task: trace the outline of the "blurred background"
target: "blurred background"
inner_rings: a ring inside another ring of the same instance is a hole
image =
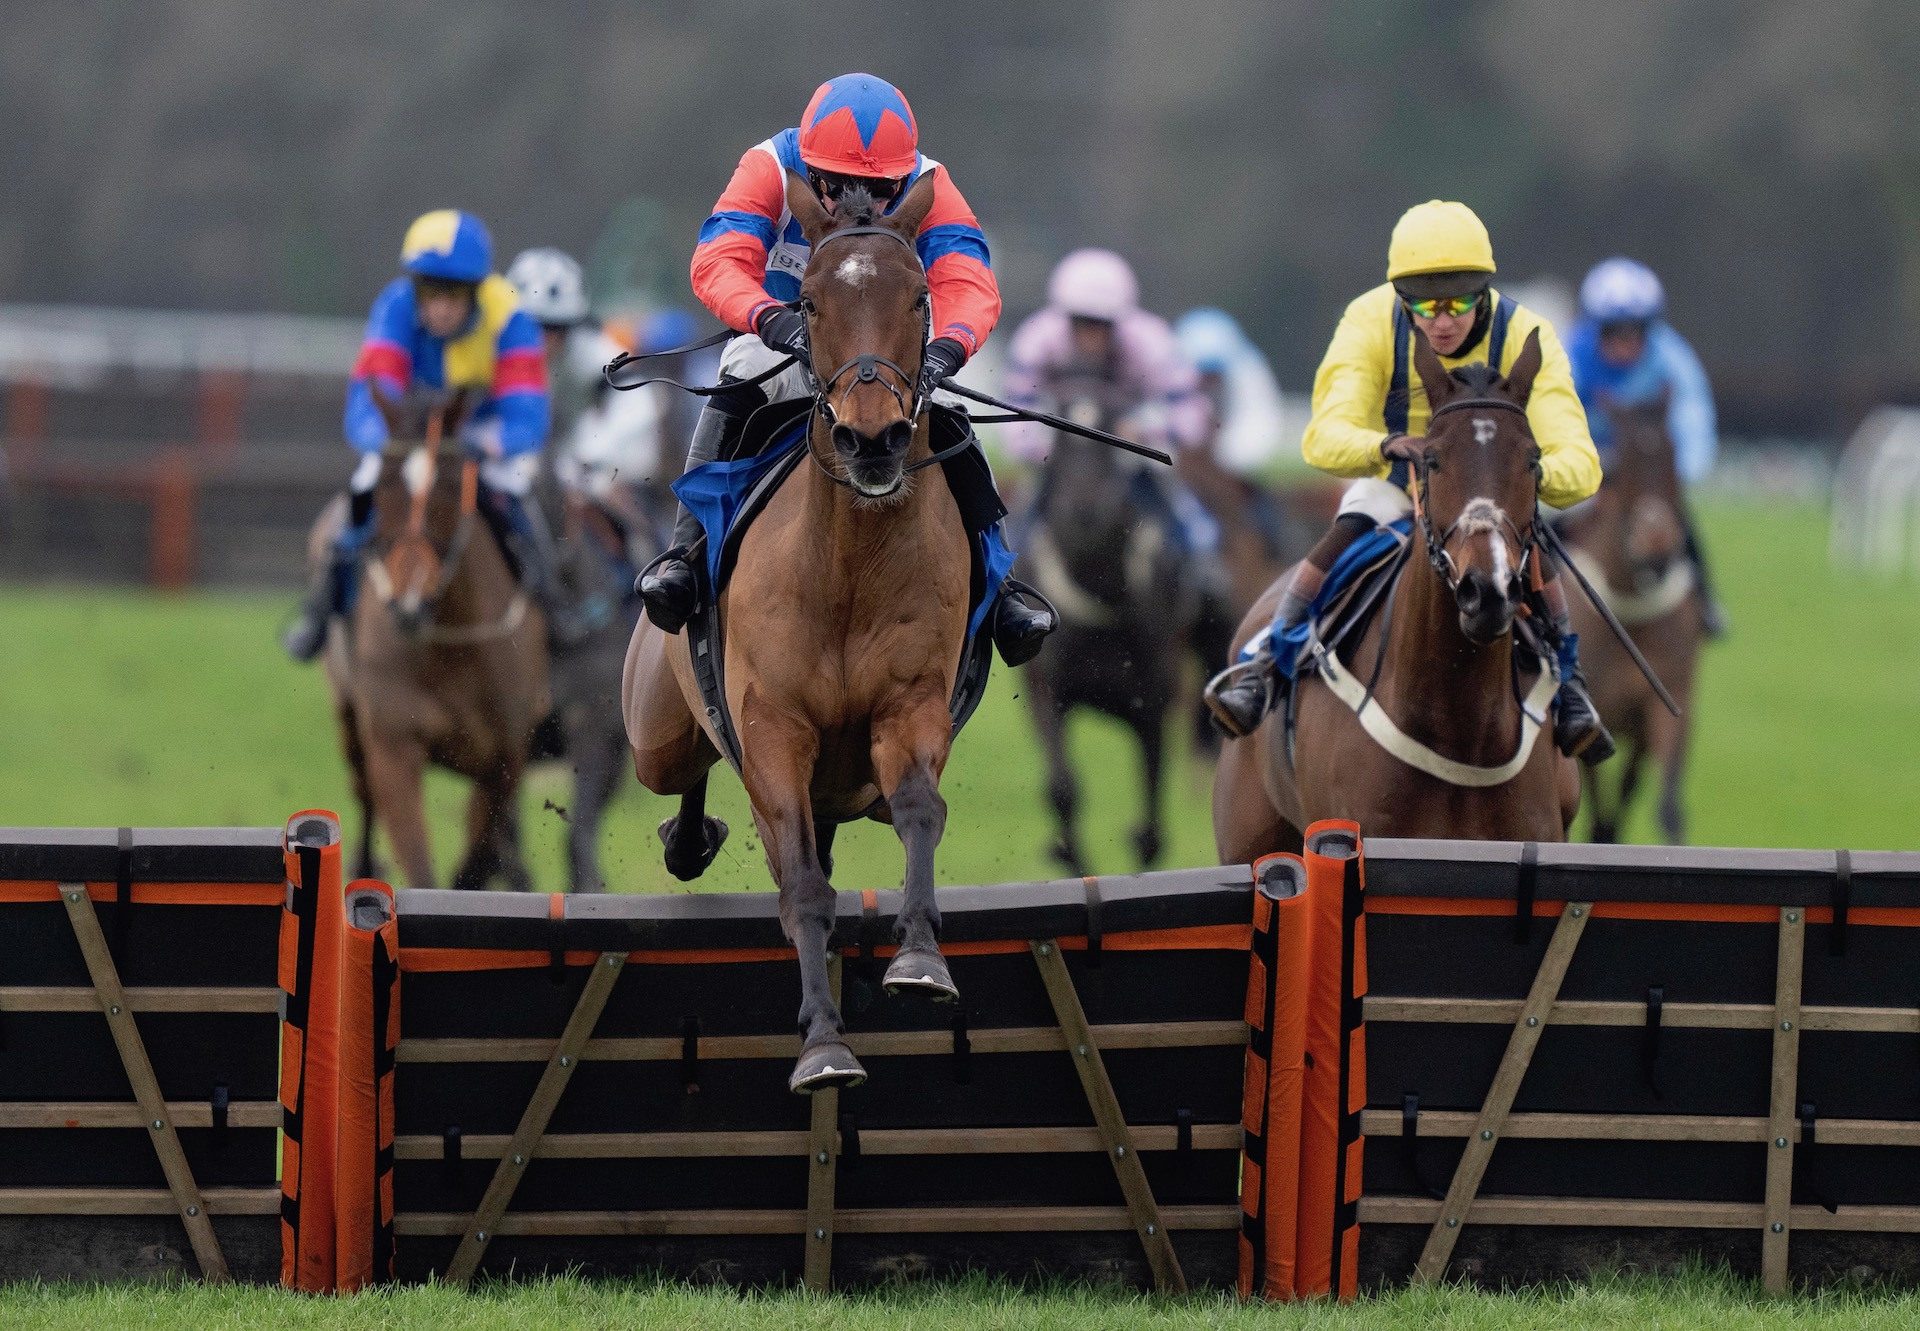
[[[1725,444],[1704,515],[1719,540],[1735,637],[1709,652],[1701,762],[1757,777],[1751,798],[1715,789],[1701,839],[1920,846],[1911,745],[1920,662],[1911,489],[1920,484],[1915,418],[1873,412],[1920,397],[1920,7],[1898,1],[1696,0],[1692,3],[1372,0],[1084,0],[1080,3],[575,3],[147,1],[14,7],[0,58],[0,445],[10,472],[0,534],[0,704],[16,717],[0,821],[279,821],[286,811],[218,751],[201,760],[219,797],[193,807],[193,774],[166,768],[181,734],[144,741],[57,696],[64,678],[118,705],[232,718],[261,708],[321,730],[317,681],[274,657],[270,629],[285,597],[242,590],[158,600],[85,588],[292,588],[306,522],[349,468],[338,425],[343,380],[371,297],[392,276],[405,223],[430,207],[466,207],[488,220],[502,258],[542,243],[580,254],[605,310],[690,306],[685,269],[695,233],[742,151],[794,121],[818,81],[849,69],[872,70],[908,93],[928,152],[948,164],[987,229],[1011,324],[1038,304],[1051,263],[1075,245],[1111,245],[1133,260],[1152,310],[1224,305],[1268,355],[1295,412],[1343,304],[1381,279],[1388,229],[1405,206],[1430,197],[1463,198],[1488,222],[1506,286],[1559,315],[1594,261],[1625,252],[1653,266],[1716,388]],[[182,705],[152,658],[194,652],[214,651],[222,695]],[[326,737],[273,770],[297,803],[341,786]],[[1833,815],[1789,816],[1831,769],[1859,785]],[[1204,775],[1191,780],[1186,857],[1205,856]],[[70,795],[54,791],[34,763],[64,759],[94,774]],[[1834,471],[1864,421],[1860,439],[1838,515],[1828,507]],[[1895,498],[1869,537],[1848,524],[1892,484]],[[1714,733],[1716,699],[1732,695],[1741,733]],[[1816,664],[1835,650],[1850,656],[1844,680]],[[103,683],[79,681],[97,659],[118,661]]]

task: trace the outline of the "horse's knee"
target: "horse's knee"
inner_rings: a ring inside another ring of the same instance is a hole
[[[930,833],[937,836],[943,831],[948,807],[930,772],[922,767],[909,773],[896,789],[888,802],[896,829],[903,838],[913,833]]]

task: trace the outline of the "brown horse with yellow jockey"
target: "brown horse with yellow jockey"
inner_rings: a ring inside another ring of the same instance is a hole
[[[1242,628],[1240,658],[1208,684],[1207,701],[1230,743],[1220,779],[1233,794],[1215,801],[1221,853],[1235,860],[1295,841],[1278,824],[1344,814],[1302,782],[1301,809],[1274,810],[1272,774],[1260,781],[1249,743],[1276,702],[1286,698],[1302,626],[1324,605],[1328,574],[1347,550],[1384,526],[1414,518],[1413,546],[1424,541],[1435,572],[1453,596],[1464,638],[1439,632],[1423,647],[1435,660],[1398,656],[1402,670],[1433,674],[1431,706],[1455,722],[1425,735],[1416,717],[1390,718],[1413,743],[1395,756],[1399,769],[1436,786],[1436,797],[1383,806],[1368,829],[1382,834],[1563,836],[1562,779],[1542,780],[1511,814],[1464,815],[1437,772],[1513,772],[1487,786],[1482,803],[1514,806],[1513,790],[1499,790],[1531,763],[1480,763],[1467,754],[1447,754],[1442,733],[1473,732],[1475,717],[1485,717],[1484,732],[1527,734],[1518,683],[1504,666],[1466,691],[1445,681],[1446,655],[1464,652],[1489,601],[1510,599],[1538,649],[1543,674],[1559,676],[1553,704],[1553,736],[1560,753],[1598,763],[1613,745],[1585,689],[1560,572],[1533,531],[1532,494],[1524,513],[1506,499],[1477,506],[1463,495],[1461,513],[1416,515],[1416,499],[1427,471],[1470,472],[1504,494],[1513,465],[1530,469],[1538,503],[1561,509],[1593,494],[1602,473],[1563,348],[1550,325],[1492,286],[1495,264],[1486,227],[1463,203],[1432,201],[1408,210],[1395,227],[1389,247],[1388,280],[1349,304],[1316,375],[1303,455],[1322,470],[1353,479],[1332,529],[1299,565],[1283,576]],[[1419,683],[1405,678],[1392,688],[1375,680],[1359,707],[1378,707],[1385,693],[1421,698]],[[1476,407],[1436,429],[1436,408]],[[1400,580],[1426,577],[1416,549]],[[1292,742],[1269,749],[1290,765]],[[1395,608],[1389,605],[1377,618],[1391,627]],[[1314,742],[1303,719],[1299,748]]]

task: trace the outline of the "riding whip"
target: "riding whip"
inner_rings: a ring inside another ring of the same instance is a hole
[[[1682,711],[1631,637],[1602,598],[1597,593],[1567,551],[1558,534],[1550,524],[1539,522],[1537,527],[1554,556],[1572,575],[1589,601],[1634,662],[1666,708],[1677,718],[1682,717]]]

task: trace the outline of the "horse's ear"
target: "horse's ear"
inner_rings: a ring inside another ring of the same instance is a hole
[[[935,189],[933,171],[923,173],[885,220],[894,229],[911,240],[917,237],[934,201]]]
[[[1436,410],[1455,394],[1456,385],[1435,352],[1426,336],[1416,325],[1413,331],[1414,344],[1413,363],[1425,391],[1430,409]]]
[[[1521,408],[1526,406],[1543,359],[1540,342],[1540,333],[1537,327],[1528,337],[1512,368],[1505,377],[1504,385],[1507,393]]]
[[[786,198],[788,210],[799,224],[810,245],[817,244],[833,224],[831,216],[820,202],[811,185],[798,174],[788,170],[786,174]]]

